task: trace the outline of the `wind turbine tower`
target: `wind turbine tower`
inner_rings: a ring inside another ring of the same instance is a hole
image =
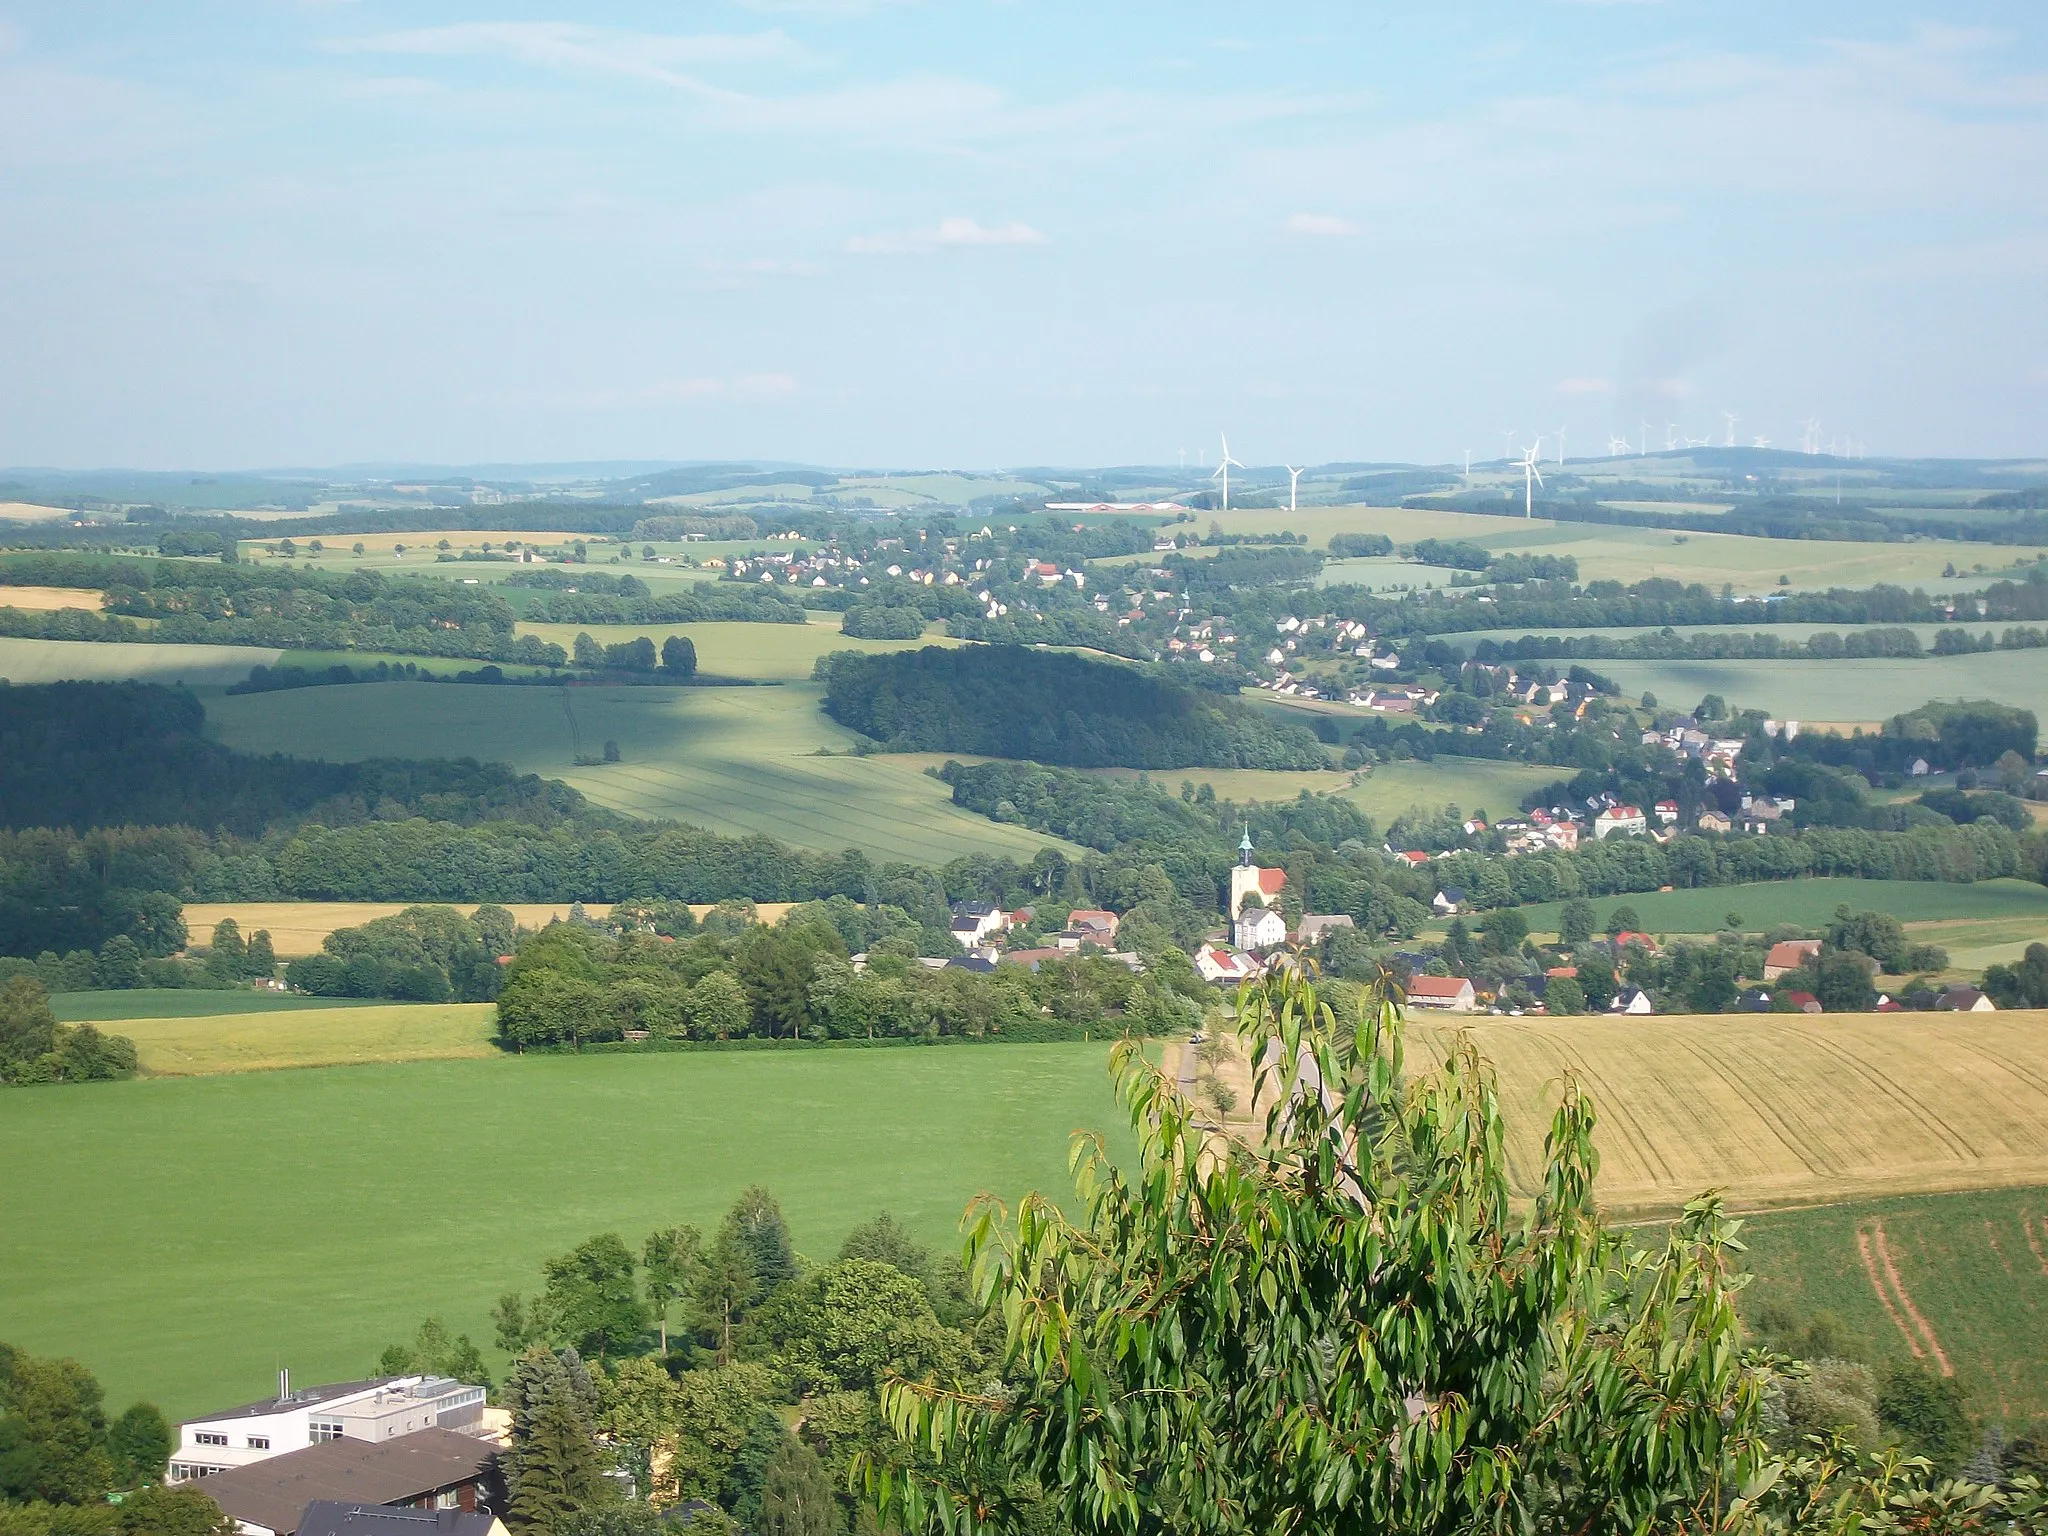
[[[1565,462],[1565,444],[1566,428],[1561,426],[1558,434],[1556,463],[1561,467]]]
[[[1290,476],[1290,500],[1289,509],[1291,513],[1296,510],[1298,479],[1303,470],[1290,466],[1286,466]]]
[[[1230,455],[1226,437],[1219,431],[1219,439],[1221,443],[1221,457],[1216,471],[1209,478],[1221,480],[1222,511],[1229,511],[1229,494],[1230,490],[1229,469],[1234,466],[1240,468],[1246,467]]]
[[[1533,484],[1543,483],[1539,467],[1541,438],[1537,438],[1529,447],[1519,466],[1525,470],[1525,518],[1533,518]]]
[[[1729,447],[1735,446],[1736,441],[1734,429],[1740,418],[1737,414],[1731,412],[1723,411],[1726,427],[1724,446]]]

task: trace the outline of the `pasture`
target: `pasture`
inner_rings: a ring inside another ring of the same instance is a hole
[[[1669,1016],[1634,1020],[1611,1017],[1416,1019],[1410,1025],[1410,1051],[1443,1050],[1462,1032],[1497,1069],[1515,1193],[1531,1198],[1540,1186],[1543,1142],[1563,1077],[1573,1075],[1598,1106],[1601,1199],[1623,1212],[1670,1211],[1704,1189],[1719,1188],[1739,1205],[1761,1207],[1916,1193],[2048,1183],[2048,1011],[1983,1014]]]
[[[1028,1190],[1065,1195],[1070,1134],[1120,1127],[1100,1045],[962,1045],[941,1047],[484,1059],[175,1078],[10,1093],[0,1124],[0,1165],[22,1172],[0,1182],[0,1311],[9,1341],[37,1353],[75,1356],[96,1372],[117,1405],[148,1396],[174,1418],[249,1399],[286,1364],[304,1381],[346,1380],[368,1371],[381,1348],[433,1314],[479,1341],[501,1374],[487,1309],[502,1291],[538,1289],[540,1262],[594,1233],[616,1229],[635,1247],[654,1226],[688,1221],[708,1230],[745,1186],[760,1182],[778,1195],[803,1254],[829,1259],[850,1227],[888,1208],[923,1241],[951,1250],[965,1203],[984,1190],[1012,1203]],[[135,1281],[146,1254],[149,1284]]]
[[[1693,708],[1707,692],[1721,695],[1732,708],[1759,708],[1774,717],[1823,722],[1881,720],[1933,700],[1989,699],[2048,716],[2048,656],[2039,651],[2001,651],[1945,657],[1864,659],[1642,662],[1605,660],[1589,664],[1615,681],[1629,699],[1651,691],[1666,707]]]
[[[817,615],[804,625],[727,622],[657,625],[588,625],[519,623],[517,635],[531,634],[571,651],[577,634],[586,632],[604,645],[624,642],[645,635],[658,647],[670,635],[688,637],[696,648],[700,674],[767,682],[807,682],[818,660],[831,652],[847,650],[873,654],[917,649],[927,645],[956,646],[964,643],[939,633],[914,641],[881,641],[848,637],[841,633],[839,614]]]
[[[1839,1319],[1864,1356],[1882,1369],[1892,1361],[1952,1372],[1971,1391],[1974,1410],[2014,1432],[2030,1420],[2048,1419],[2048,1361],[2033,1344],[2048,1331],[2048,1189],[2034,1187],[1876,1200],[1750,1218],[1740,1235],[1749,1248],[1742,1265],[1758,1277],[1743,1297],[1745,1313],[1769,1303],[1787,1306],[1802,1320],[1824,1310]]]
[[[496,1010],[493,1004],[450,1004],[356,1003],[324,999],[297,999],[309,1007],[129,1018],[106,1027],[135,1041],[140,1065],[148,1075],[184,1077],[385,1062],[490,1057],[499,1054],[494,1043]]]
[[[234,919],[245,938],[260,929],[270,933],[275,951],[284,960],[319,953],[326,936],[337,929],[353,927],[406,910],[406,903],[316,902],[240,902],[184,904],[183,913],[191,945],[205,945],[219,921]],[[513,903],[506,906],[519,926],[536,929],[569,917],[572,903]],[[604,917],[610,910],[609,903],[586,903],[585,910],[591,917]]]
[[[882,862],[936,864],[966,853],[1009,854],[1026,860],[1050,840],[1020,827],[1003,826],[952,806],[948,789],[933,778],[883,758],[851,755],[858,738],[818,710],[819,686],[806,683],[772,687],[486,687],[451,685],[375,684],[230,697],[209,705],[209,726],[226,744],[246,750],[345,761],[376,755],[474,757],[565,780],[600,805],[637,817],[676,819],[728,834],[761,834],[819,852],[858,847]],[[577,757],[597,757],[605,740],[619,742],[621,762],[578,766]]]
[[[67,681],[107,681],[131,679],[155,683],[223,686],[245,679],[254,665],[275,665],[283,653],[275,649],[241,646],[63,641],[0,637],[0,677],[20,685]]]
[[[1723,928],[1727,914],[1737,914],[1742,931],[1759,932],[1783,924],[1823,928],[1838,906],[1889,913],[1912,925],[1965,921],[1991,921],[2031,926],[2048,939],[2048,887],[2013,878],[1965,884],[1830,877],[1619,895],[1593,899],[1598,921],[1603,927],[1613,909],[1626,905],[1639,914],[1641,930],[1654,934],[1708,934]],[[1562,902],[1523,907],[1533,931],[1556,933]]]

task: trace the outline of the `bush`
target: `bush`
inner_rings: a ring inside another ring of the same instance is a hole
[[[1545,1007],[1550,1014],[1567,1016],[1583,1014],[1586,1010],[1586,995],[1576,980],[1568,977],[1557,977],[1549,980],[1544,993]]]
[[[908,640],[921,638],[925,631],[925,618],[921,611],[914,607],[872,602],[859,602],[849,607],[842,616],[842,633],[850,637],[883,640]]]

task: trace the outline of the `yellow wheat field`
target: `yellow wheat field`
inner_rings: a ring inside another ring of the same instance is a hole
[[[97,590],[38,586],[0,586],[0,606],[32,611],[53,611],[67,609],[99,610],[104,606],[105,594]]]
[[[230,902],[226,903],[187,903],[182,911],[192,945],[205,945],[220,920],[233,917],[245,938],[259,929],[270,932],[275,953],[284,960],[317,954],[329,933],[402,912],[409,903],[331,902]],[[570,915],[571,903],[505,903],[520,927],[539,928]],[[778,923],[790,908],[789,903],[761,903],[754,909],[760,921]],[[584,903],[585,912],[594,919],[606,916],[612,908],[609,902]],[[713,908],[696,904],[692,909],[700,918]],[[466,912],[474,910],[474,903],[452,904]]]
[[[1565,1074],[1573,1074],[1597,1106],[1600,1196],[1616,1211],[1669,1210],[1703,1189],[1721,1188],[1737,1203],[1754,1206],[1826,1202],[1866,1196],[2048,1183],[2048,1010],[1986,1014],[1679,1016],[1629,1021],[1604,1018],[1417,1020],[1408,1028],[1409,1069],[1446,1050],[1463,1027],[1497,1071],[1515,1192],[1531,1196],[1540,1180],[1543,1138]]]

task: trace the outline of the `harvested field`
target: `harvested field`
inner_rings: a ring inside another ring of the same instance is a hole
[[[1541,1169],[1542,1139],[1564,1074],[1575,1075],[1599,1109],[1600,1194],[1617,1211],[1669,1210],[1706,1188],[1720,1188],[1741,1205],[1762,1206],[1847,1200],[1879,1195],[2048,1183],[2048,1011],[1989,1014],[1678,1016],[1633,1020],[1606,1018],[1414,1020],[1410,1049],[1444,1050],[1462,1029],[1498,1070],[1517,1193],[1532,1195]]]
[[[368,1063],[491,1057],[500,1054],[494,1043],[496,1005],[374,1003],[365,1005],[131,1019],[107,1025],[111,1030],[135,1040],[142,1069],[155,1076],[189,1076]]]
[[[28,586],[0,586],[0,607],[10,607],[27,611],[55,611],[69,609],[98,610],[104,607],[105,593],[90,589]]]
[[[270,932],[275,952],[284,960],[318,953],[326,936],[338,929],[354,927],[404,911],[407,903],[329,902],[231,902],[186,904],[182,910],[192,945],[205,945],[217,923],[232,917],[245,937],[261,929]],[[571,902],[510,904],[507,908],[522,927],[537,928],[570,915]],[[585,911],[595,918],[608,914],[610,903],[585,903]]]

